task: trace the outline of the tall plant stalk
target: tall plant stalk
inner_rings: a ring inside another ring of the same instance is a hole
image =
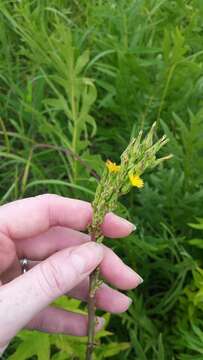
[[[92,223],[89,227],[89,232],[92,241],[95,241],[99,243],[103,243],[104,236],[102,235],[101,226],[104,220],[105,215],[109,212],[115,210],[119,197],[129,192],[132,187],[142,188],[144,184],[141,176],[147,168],[153,168],[162,162],[162,161],[171,157],[171,155],[157,159],[156,154],[164,144],[165,145],[169,140],[164,136],[153,144],[153,138],[155,127],[155,122],[146,136],[142,141],[142,131],[140,131],[139,135],[131,141],[121,156],[121,161],[119,165],[108,160],[106,163],[106,168],[96,190],[95,197],[92,204],[93,208],[93,218]],[[97,289],[101,286],[101,281],[99,278],[99,267],[90,275],[90,280],[88,302],[88,341],[86,355],[86,360],[92,360],[95,344],[95,314],[96,310],[95,305],[95,298]]]

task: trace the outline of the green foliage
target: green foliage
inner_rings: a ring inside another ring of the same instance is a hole
[[[165,132],[170,141],[161,154],[173,153],[173,159],[158,167],[158,171],[144,175],[145,186],[143,190],[132,193],[122,201],[119,212],[137,224],[137,232],[124,241],[110,243],[118,254],[144,278],[144,284],[138,289],[129,293],[134,302],[128,312],[120,316],[112,316],[106,329],[99,336],[100,343],[95,358],[151,360],[203,360],[203,318],[202,314],[203,292],[203,241],[202,237],[203,199],[203,112],[202,108],[203,82],[203,47],[202,26],[203,6],[201,0],[109,0],[86,0],[76,1],[56,0],[12,1],[0,0],[0,89],[0,184],[1,204],[19,198],[46,192],[92,200],[97,181],[96,173],[101,175],[104,160],[119,161],[119,155],[132,137],[137,135],[140,128],[147,131],[154,121],[158,121],[160,135]],[[82,359],[86,340],[24,332],[15,339],[3,358],[22,360],[30,357],[42,359]],[[72,300],[61,299],[57,305],[73,308],[81,312],[81,304]]]

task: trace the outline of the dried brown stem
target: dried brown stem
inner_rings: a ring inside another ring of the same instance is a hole
[[[98,174],[78,155],[71,150],[67,148],[59,147],[61,146],[56,146],[52,144],[40,143],[33,145],[32,150],[34,150],[38,148],[47,149],[51,149],[65,153],[67,156],[71,156],[74,159],[79,162],[85,167],[88,172],[98,180],[100,180],[100,178]]]

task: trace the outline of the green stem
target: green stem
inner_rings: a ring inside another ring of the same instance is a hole
[[[96,319],[95,315],[96,311],[96,305],[95,307],[96,301],[96,292],[99,286],[99,267],[98,267],[91,273],[90,278],[89,286],[88,299],[88,340],[86,354],[86,360],[92,360],[93,358],[93,354],[95,346],[95,333]],[[93,228],[90,232],[91,236],[91,241],[95,241],[99,240],[100,231],[97,235],[94,229],[93,231]]]
[[[77,112],[75,100],[74,82],[74,78],[72,78],[71,96],[71,106],[72,112],[73,130],[72,148],[72,151],[75,153],[77,153]],[[73,160],[73,176],[74,182],[76,182],[77,170],[77,165],[76,161]]]
[[[157,123],[160,119],[161,114],[163,107],[164,103],[168,90],[173,74],[177,64],[176,63],[172,65],[168,73],[167,79],[166,82],[163,93],[161,99],[159,109],[158,108]]]
[[[96,307],[95,306],[95,299],[96,291],[95,287],[98,277],[98,269],[96,269],[90,276],[89,294],[88,297],[88,341],[86,355],[86,360],[91,360],[93,359],[93,355],[95,344],[95,327],[96,323],[95,318],[95,311]]]

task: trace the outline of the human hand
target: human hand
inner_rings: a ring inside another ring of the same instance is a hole
[[[91,242],[89,236],[83,232],[91,221],[92,215],[92,209],[90,204],[86,202],[62,197],[55,195],[46,194],[31,198],[20,200],[4,205],[0,209],[0,342],[0,353],[3,352],[9,342],[22,328],[35,329],[42,331],[83,336],[87,334],[87,317],[48,305],[60,296],[65,294],[86,301],[88,294],[88,276],[99,264],[101,274],[108,282],[118,288],[125,290],[134,288],[143,281],[135,272],[122,262],[112,250],[102,245]],[[126,311],[131,303],[130,298],[104,284],[97,290],[96,303],[98,308],[114,313]],[[133,231],[133,224],[113,214],[107,214],[102,227],[104,235],[113,238],[127,236]],[[29,271],[22,274],[19,260],[23,258],[29,259]],[[103,327],[103,318],[98,318],[97,330]]]

